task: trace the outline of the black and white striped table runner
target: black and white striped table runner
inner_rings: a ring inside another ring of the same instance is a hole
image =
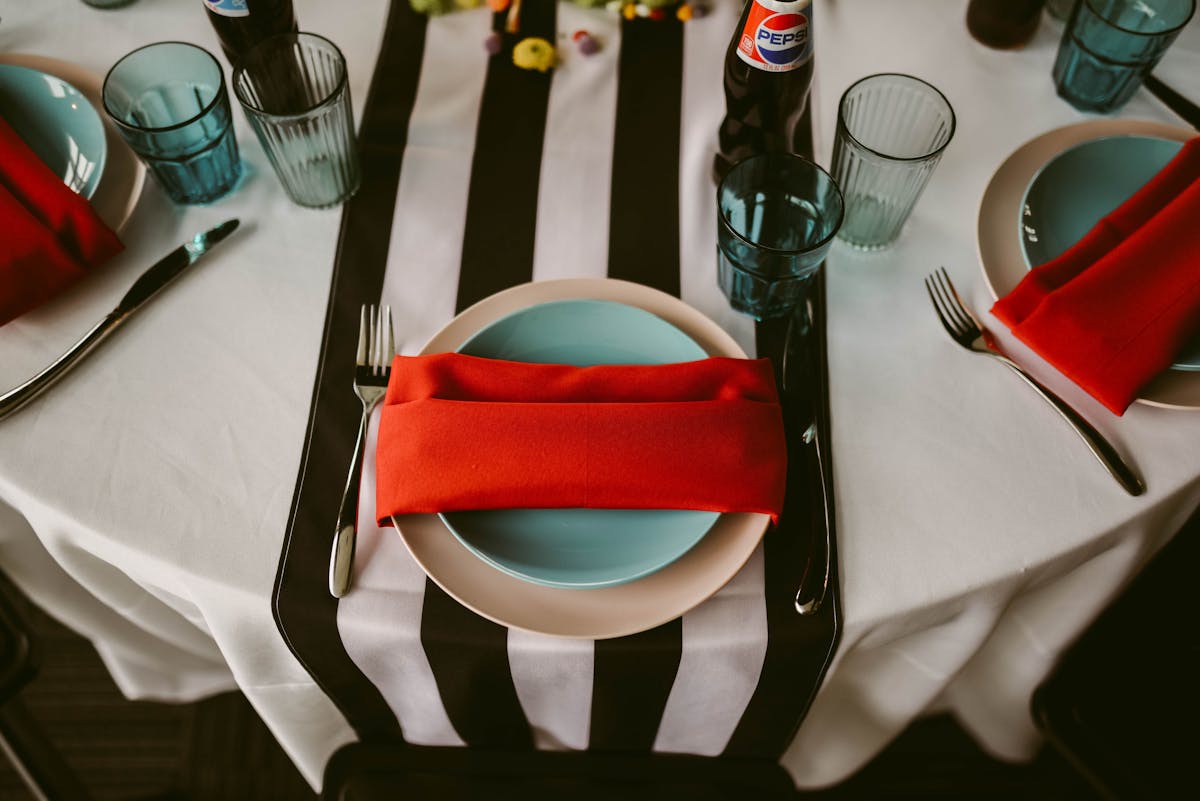
[[[350,387],[360,304],[381,298],[396,310],[398,339],[412,352],[457,311],[508,286],[545,278],[604,275],[640,282],[682,297],[721,321],[731,319],[714,284],[715,211],[707,164],[723,104],[719,71],[737,9],[732,4],[700,22],[629,20],[548,0],[524,0],[521,36],[539,35],[560,45],[560,67],[545,74],[514,68],[507,47],[494,57],[482,52],[486,12],[466,12],[428,20],[412,11],[407,0],[393,0],[360,130],[365,182],[344,211],[307,437],[275,590],[275,618],[290,647],[363,738],[403,736],[412,742],[483,747],[557,747],[778,757],[792,739],[836,648],[840,614],[836,583],[820,615],[802,619],[792,603],[811,546],[824,536],[814,524],[815,460],[797,436],[811,417],[806,400],[787,413],[790,451],[788,498],[782,521],[729,586],[686,616],[635,636],[593,642],[565,640],[506,629],[464,608],[424,576],[394,532],[364,526],[359,543],[360,588],[338,602],[325,591],[330,541],[360,410]],[[760,325],[754,333],[759,354],[779,359],[783,334],[780,325]],[[569,34],[583,27],[605,45],[599,54],[585,58],[574,51]],[[492,15],[493,29],[503,31],[503,15]]]

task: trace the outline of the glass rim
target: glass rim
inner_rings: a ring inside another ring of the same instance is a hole
[[[165,40],[144,45],[126,53],[108,71],[103,82],[101,92],[101,100],[106,114],[119,128],[138,133],[162,133],[180,129],[193,124],[209,114],[219,104],[222,97],[226,92],[224,71],[216,57],[208,50],[192,43],[175,40]],[[195,115],[183,121],[166,126],[154,127],[147,127],[129,124],[115,115],[109,107],[107,95],[107,88],[114,71],[125,61],[141,51],[164,45],[180,45],[199,51],[208,57],[217,68],[218,78],[218,89],[211,101],[207,104]]]
[[[259,116],[282,119],[304,117],[327,106],[332,105],[344,89],[348,88],[348,65],[343,52],[335,43],[326,37],[316,33],[300,31],[296,32],[289,31],[272,35],[261,40],[242,57],[233,71],[232,82],[234,94],[242,108]],[[301,110],[278,113],[268,111],[244,99],[240,91],[239,78],[248,72],[246,64],[252,54],[268,45],[287,40],[298,43],[303,39],[314,39],[323,42],[333,49],[341,63],[341,72],[337,84],[320,100]]]
[[[840,187],[830,173],[814,161],[799,154],[780,151],[755,154],[747,157],[733,164],[718,184],[716,195],[719,223],[735,237],[746,245],[769,254],[779,256],[793,256],[806,254],[818,250],[832,242],[840,229],[845,216],[845,200]],[[828,184],[833,190],[838,200],[838,216],[832,232],[814,244],[800,249],[782,249],[760,244],[749,239],[732,225],[721,210],[721,199],[722,191],[730,177],[736,169],[753,161],[781,157],[798,161],[814,169]]]
[[[838,104],[837,130],[845,133],[846,137],[860,148],[878,157],[895,162],[918,162],[928,160],[940,155],[951,142],[957,127],[957,115],[951,103],[942,91],[927,81],[907,73],[891,72],[882,72],[865,76],[857,80],[844,90]],[[890,155],[867,145],[851,132],[845,121],[844,110],[847,96],[857,87],[864,82],[884,77],[898,77],[908,79],[924,86],[931,90],[944,102],[949,114],[949,131],[945,141],[937,148],[919,156],[898,156]]]
[[[1190,9],[1182,21],[1177,26],[1160,31],[1137,31],[1118,24],[1102,13],[1096,7],[1096,0],[1082,0],[1095,17],[1111,28],[1130,35],[1148,38],[1156,38],[1170,35],[1176,33],[1189,23],[1194,15],[1197,7],[1197,0],[1190,0]]]

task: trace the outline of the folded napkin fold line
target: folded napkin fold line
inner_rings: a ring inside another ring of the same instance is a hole
[[[1149,380],[1169,367],[1190,338],[1200,332],[1200,235],[1195,222],[1200,219],[1200,137],[1190,140],[1162,171],[1060,256],[1030,271],[1012,292],[997,301],[991,312],[1020,340],[1118,416],[1122,414]]]
[[[1200,137],[1194,137],[1186,142],[1168,164],[1129,198],[1095,224],[1078,242],[1054,259],[1032,268],[1017,286],[993,305],[992,313],[1010,328],[1023,322],[1050,293],[1068,284],[1101,258],[1147,223],[1200,177]]]
[[[407,375],[406,382],[390,381],[385,406],[428,397],[487,401],[539,402],[586,397],[588,401],[639,402],[683,397],[701,399],[754,397],[767,402],[779,402],[770,361],[712,357],[689,362],[653,365],[608,365],[578,366],[521,362],[472,356],[456,352],[414,357],[398,355],[393,362],[392,375]]]
[[[666,365],[616,365],[597,369],[558,365],[537,365],[449,354],[407,358],[395,362],[390,383],[420,386],[416,392],[389,391],[393,398],[414,397],[383,406],[376,455],[377,513],[381,526],[398,514],[509,508],[693,509],[722,512],[762,512],[777,518],[783,504],[787,457],[782,416],[769,360],[717,359]],[[488,373],[501,377],[497,384],[488,385]],[[482,389],[478,396],[463,389]]]
[[[78,281],[93,268],[107,261],[125,248],[117,235],[101,220],[88,201],[71,190],[36,155],[13,129],[0,117],[0,230],[4,234],[0,239],[0,325],[49,300]]]

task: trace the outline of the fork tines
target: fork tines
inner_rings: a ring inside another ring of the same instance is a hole
[[[944,267],[940,268],[925,278],[925,286],[940,320],[952,338],[956,339],[968,333],[974,334],[980,331],[982,327],[958,294]]]
[[[390,370],[391,361],[395,353],[395,346],[390,305],[363,304],[361,312],[359,337],[356,358],[356,366],[374,376],[386,376]]]

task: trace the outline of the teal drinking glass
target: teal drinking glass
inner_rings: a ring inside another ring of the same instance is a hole
[[[241,166],[222,68],[215,58],[204,49],[183,42],[163,42],[145,46],[126,55],[111,68],[103,83],[103,107],[122,135],[173,201],[184,204],[209,203],[232,191],[241,177]]]
[[[1196,0],[1078,0],[1066,24],[1053,69],[1053,76],[1058,94],[1079,110],[1108,113],[1124,105],[1138,89],[1144,76],[1152,70],[1195,11]]]
[[[245,54],[233,76],[234,91],[288,196],[300,206],[322,208],[339,204],[354,194],[361,181],[346,63],[341,51],[329,40],[312,33],[286,33],[269,37]]]
[[[838,186],[827,172],[807,159],[789,153],[775,152],[750,157],[733,166],[718,186],[718,283],[734,309],[760,319],[783,316],[802,304],[843,218],[843,200]]]

